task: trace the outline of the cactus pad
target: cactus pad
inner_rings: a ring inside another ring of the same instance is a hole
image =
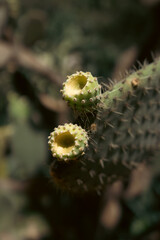
[[[154,161],[154,156],[156,152],[160,150],[160,60],[144,67],[140,70],[131,74],[121,81],[113,84],[112,88],[101,94],[101,102],[97,106],[97,113],[96,118],[90,126],[89,146],[83,156],[82,154],[78,160],[66,165],[65,161],[62,165],[57,161],[51,165],[51,175],[55,183],[61,188],[78,193],[90,191],[102,192],[106,185],[118,179],[129,180],[130,173],[134,167],[136,167],[143,162],[149,164]]]

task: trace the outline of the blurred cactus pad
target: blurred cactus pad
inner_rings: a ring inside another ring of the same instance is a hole
[[[86,115],[79,113],[83,127],[85,127],[86,135],[88,132],[89,140],[89,145],[86,145],[86,140],[81,133],[77,134],[76,140],[72,138],[72,147],[61,143],[64,137],[64,142],[70,142],[70,137],[73,133],[73,128],[65,128],[61,131],[62,126],[58,128],[59,133],[55,129],[54,135],[61,139],[53,142],[54,154],[54,158],[51,167],[51,175],[54,181],[60,188],[79,193],[91,191],[96,191],[99,195],[107,184],[111,183],[118,179],[127,180],[133,168],[138,167],[139,164],[143,162],[150,164],[154,162],[154,156],[160,149],[160,60],[158,59],[151,64],[145,65],[139,70],[130,73],[120,81],[110,83],[103,92],[98,94],[96,108],[94,103],[94,111],[90,109],[90,113],[88,113],[88,106],[86,106]],[[66,82],[68,94],[72,93],[68,96],[67,101],[73,101],[73,105],[75,100],[71,98],[74,92],[85,90],[87,87],[87,94],[92,94],[88,91],[93,89],[92,85],[88,85],[86,80],[82,81],[82,73],[71,76],[71,83]],[[59,157],[58,148],[61,148],[61,152],[67,152],[62,159],[58,161]],[[78,82],[83,82],[83,86],[77,91]],[[80,146],[76,141],[80,141],[85,148]],[[72,150],[77,146],[79,151]],[[83,150],[83,154],[80,154],[81,147]],[[74,131],[78,133],[78,126]],[[56,135],[60,133],[61,137]],[[48,142],[51,144],[51,140]],[[74,157],[72,156],[74,152]]]

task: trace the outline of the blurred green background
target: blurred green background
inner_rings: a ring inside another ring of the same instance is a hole
[[[0,217],[0,240],[63,240],[102,239],[127,240],[137,239],[160,240],[160,234],[160,168],[158,163],[153,175],[149,169],[142,167],[142,172],[135,172],[127,186],[123,186],[119,182],[107,189],[103,197],[93,196],[74,196],[58,191],[49,177],[49,164],[52,160],[47,143],[47,137],[54,127],[65,122],[73,121],[73,113],[63,101],[59,91],[66,76],[78,70],[89,71],[98,78],[99,82],[107,83],[108,78],[119,80],[124,74],[134,66],[138,68],[140,63],[145,61],[152,62],[154,57],[160,54],[160,33],[159,29],[160,17],[160,0],[45,0],[0,0]],[[146,180],[139,184],[144,176]]]

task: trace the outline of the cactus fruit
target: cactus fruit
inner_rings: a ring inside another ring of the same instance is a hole
[[[63,97],[69,104],[73,109],[80,111],[87,111],[95,107],[98,101],[98,95],[99,97],[101,91],[101,87],[98,83],[97,78],[93,77],[89,71],[85,73],[81,71],[75,73],[68,77],[67,81],[63,84],[63,90],[61,90]]]
[[[58,161],[66,161],[73,160],[77,159],[80,155],[84,154],[85,149],[88,145],[88,136],[85,130],[84,130],[76,124],[74,125],[70,123],[71,124],[59,125],[58,128],[53,129],[55,130],[50,134],[49,139],[49,144],[53,157],[57,158]]]
[[[119,179],[125,179],[129,178],[131,170],[141,162],[149,163],[153,160],[155,152],[160,150],[160,61],[155,61],[155,62],[128,76],[120,82],[113,84],[112,88],[101,94],[101,103],[97,104],[99,105],[98,112],[94,121],[90,126],[89,145],[84,155],[81,155],[78,161],[73,161],[68,164],[65,160],[60,162],[55,160],[51,166],[51,175],[55,183],[61,188],[78,193],[90,191],[95,191],[99,194],[107,184]]]

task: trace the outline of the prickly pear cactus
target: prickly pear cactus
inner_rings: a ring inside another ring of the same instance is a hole
[[[90,72],[85,73],[81,71],[75,73],[68,77],[67,81],[62,85],[64,85],[62,91],[63,97],[69,104],[73,109],[80,111],[88,111],[92,108],[95,107],[98,101],[98,96],[100,95],[101,91],[101,87],[98,83],[97,78],[92,76]]]
[[[143,162],[149,163],[153,161],[154,153],[160,149],[160,60],[159,60],[128,76],[120,82],[113,84],[112,89],[111,88],[104,93],[100,95],[101,102],[99,104],[98,112],[94,121],[87,130],[89,135],[89,146],[84,155],[79,157],[77,161],[67,161],[66,156],[65,155],[65,160],[60,162],[56,160],[51,164],[51,174],[54,181],[59,187],[74,192],[80,193],[90,191],[95,191],[99,194],[101,193],[106,185],[118,179],[129,179],[130,171],[140,163]]]

